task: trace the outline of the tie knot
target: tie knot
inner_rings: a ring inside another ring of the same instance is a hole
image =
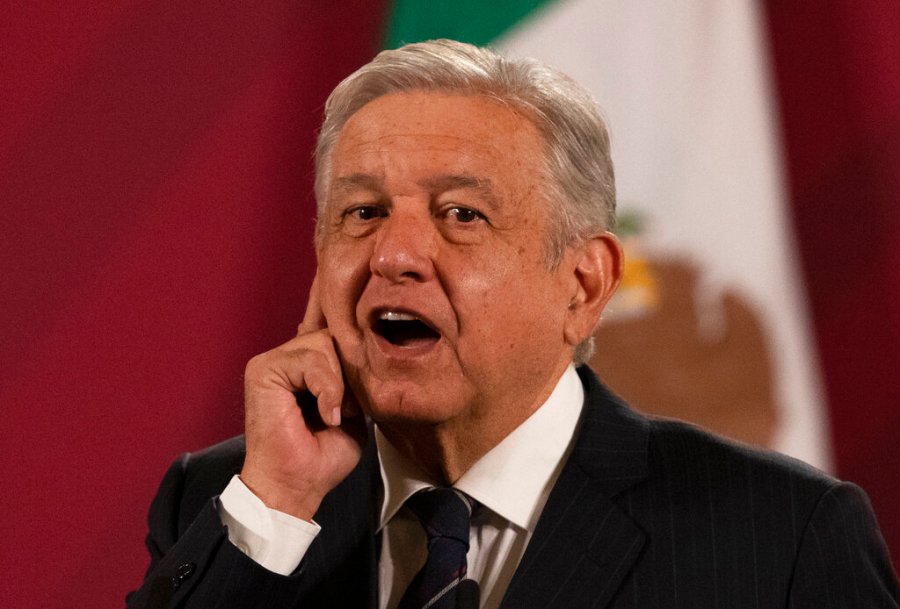
[[[467,550],[469,545],[469,536],[470,520],[475,501],[464,493],[454,488],[435,487],[418,492],[407,500],[407,504],[420,521],[427,534],[429,544],[437,538],[441,537],[454,539],[464,544]]]

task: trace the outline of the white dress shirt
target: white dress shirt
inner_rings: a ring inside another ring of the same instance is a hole
[[[522,557],[552,488],[569,454],[584,401],[584,390],[573,366],[569,366],[546,402],[525,421],[472,466],[453,486],[477,500],[479,507],[473,515],[468,557],[468,577],[480,583],[482,609],[497,608]],[[376,427],[375,433],[384,491],[379,530],[382,540],[379,564],[379,608],[395,608],[404,591],[424,562],[427,555],[424,530],[404,503],[416,491],[436,485],[396,450]],[[287,576],[297,567],[319,529],[318,525],[269,509],[235,476],[220,497],[220,515],[232,543],[267,569]]]

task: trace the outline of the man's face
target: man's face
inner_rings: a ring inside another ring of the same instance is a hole
[[[546,264],[548,205],[541,194],[543,139],[529,119],[489,98],[428,92],[395,93],[376,99],[355,113],[340,132],[333,150],[318,252],[318,276],[322,307],[350,385],[367,414],[384,425],[414,423],[439,424],[463,419],[476,428],[517,424],[548,396],[558,376],[571,360],[572,348],[563,331],[568,305],[576,288],[568,259],[551,271]]]

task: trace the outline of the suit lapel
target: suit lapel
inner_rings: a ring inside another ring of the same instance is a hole
[[[582,367],[579,372],[587,392],[585,411],[575,446],[547,502],[536,529],[504,598],[501,608],[548,608],[605,607],[630,571],[645,542],[645,533],[611,500],[615,495],[647,477],[647,433],[646,422],[630,411],[622,402],[603,387],[589,369]]]

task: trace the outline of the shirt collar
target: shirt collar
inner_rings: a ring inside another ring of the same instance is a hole
[[[574,367],[570,365],[560,378],[547,401],[497,445],[476,462],[457,482],[454,486],[520,528],[533,532],[544,505],[569,453],[584,401],[584,390]],[[434,485],[420,469],[396,450],[376,425],[375,434],[384,491],[379,530],[389,522],[410,496],[420,490]]]

